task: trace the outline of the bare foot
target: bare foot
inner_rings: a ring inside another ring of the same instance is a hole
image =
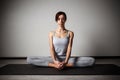
[[[60,70],[60,66],[61,68],[60,64],[50,63],[48,65],[49,67],[53,67],[59,70]]]

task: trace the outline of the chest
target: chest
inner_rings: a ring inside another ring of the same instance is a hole
[[[62,46],[63,47],[68,45],[69,41],[69,37],[67,37],[67,36],[63,38],[59,38],[55,36],[53,38],[53,42],[54,46]]]
[[[65,33],[55,33],[54,36],[60,38],[64,38],[69,35],[68,34],[67,32]]]

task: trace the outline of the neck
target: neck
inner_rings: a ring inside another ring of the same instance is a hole
[[[59,27],[58,25],[57,31],[61,32],[65,30],[65,27],[61,25]]]

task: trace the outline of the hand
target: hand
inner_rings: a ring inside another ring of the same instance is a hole
[[[61,62],[57,61],[54,61],[55,67],[60,70],[62,66],[63,66]]]
[[[64,68],[67,63],[64,61],[59,63],[59,68],[60,70]]]
[[[62,62],[65,66],[68,62],[65,61]]]
[[[64,62],[54,61],[55,67],[60,70],[64,68]]]

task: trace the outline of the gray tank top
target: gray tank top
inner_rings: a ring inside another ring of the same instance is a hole
[[[58,55],[65,56],[66,54],[69,41],[69,31],[67,31],[67,35],[63,38],[58,38],[60,37],[55,36],[55,32],[54,31],[53,39],[53,43],[55,50],[56,55]]]

